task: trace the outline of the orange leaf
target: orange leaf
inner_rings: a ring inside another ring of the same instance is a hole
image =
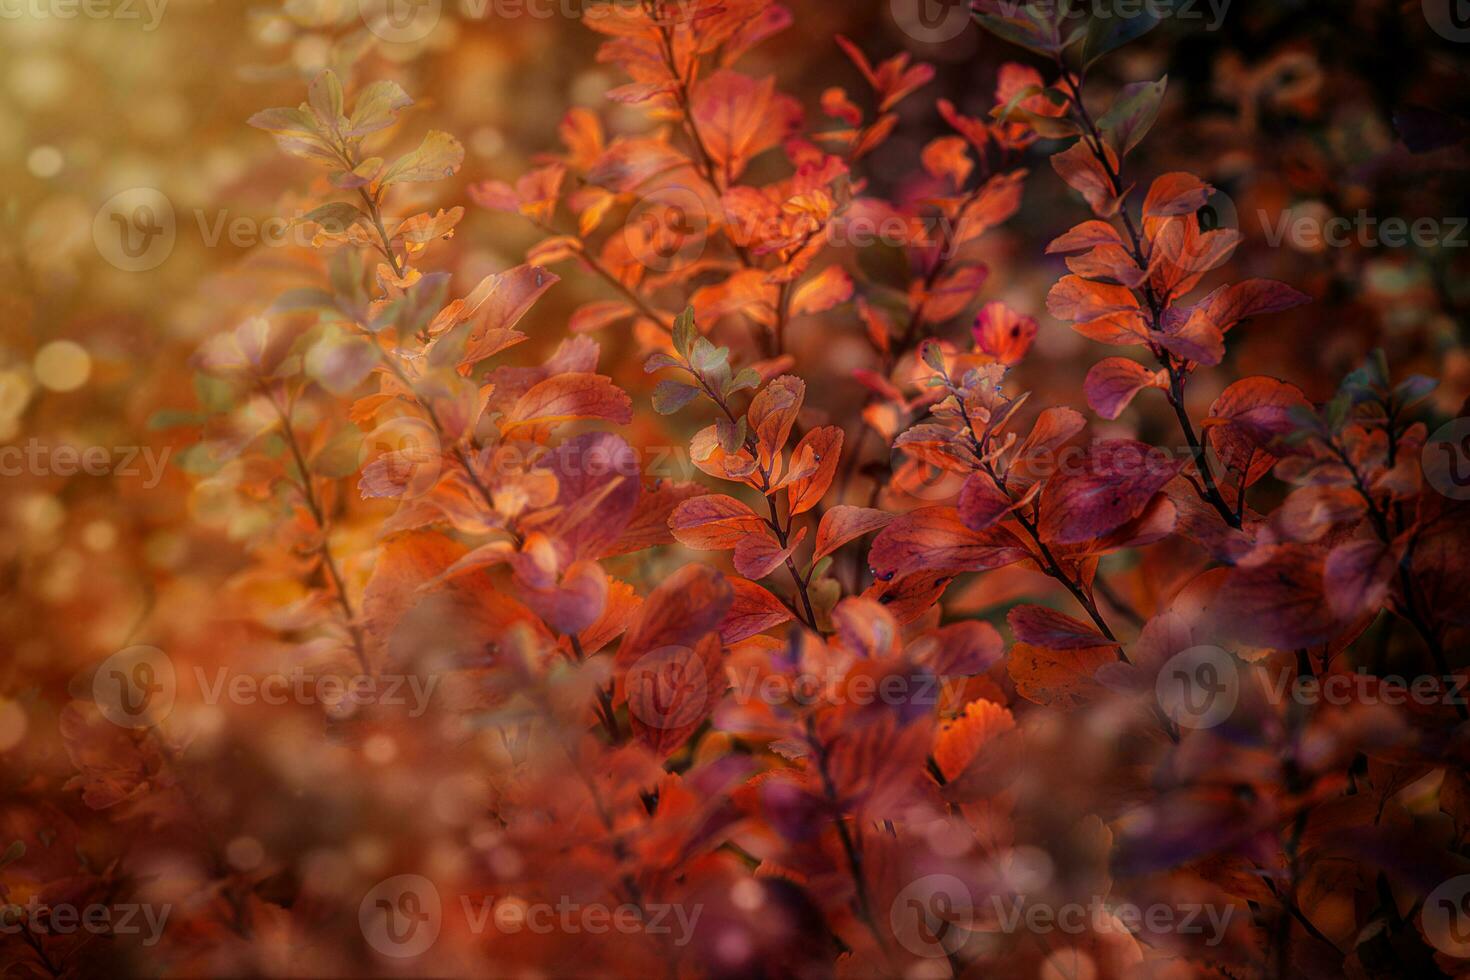
[[[840,426],[826,426],[809,431],[801,440],[793,452],[793,460],[801,460],[805,452],[809,452],[817,468],[811,474],[792,481],[787,488],[790,516],[804,513],[817,505],[826,493],[835,475],[841,455],[844,433]]]
[[[732,549],[743,539],[753,534],[769,533],[764,521],[742,502],[725,495],[711,494],[686,500],[676,507],[670,519],[670,526],[676,539],[687,547],[703,550],[719,550]]]
[[[845,544],[888,525],[895,517],[884,511],[848,505],[836,505],[823,514],[816,535],[814,561],[834,552]]]

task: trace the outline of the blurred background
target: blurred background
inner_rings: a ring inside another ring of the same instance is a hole
[[[646,129],[644,114],[605,101],[604,92],[625,80],[594,59],[600,37],[579,24],[580,0],[446,1],[426,29],[412,20],[386,39],[369,32],[355,0],[289,0],[281,6],[237,0],[0,1],[0,480],[0,845],[46,831],[84,855],[88,874],[103,875],[128,846],[108,811],[84,804],[62,731],[62,711],[103,659],[132,643],[149,643],[198,665],[218,662],[254,634],[239,607],[252,517],[200,490],[204,471],[187,418],[208,392],[188,363],[203,341],[262,309],[300,274],[299,245],[270,220],[291,213],[308,177],[247,119],[265,106],[294,105],[322,67],[398,80],[417,102],[404,129],[415,137],[431,126],[457,134],[468,152],[458,177],[431,186],[434,206],[467,205],[457,236],[435,254],[460,296],[482,276],[517,264],[539,237],[524,222],[469,206],[466,186],[493,178],[513,181],[557,145],[556,126],[569,106],[593,108],[612,134]],[[1095,92],[1167,73],[1171,82],[1162,117],[1132,165],[1138,175],[1193,168],[1218,187],[1220,219],[1246,235],[1231,272],[1292,282],[1319,301],[1232,338],[1232,363],[1195,383],[1196,415],[1230,379],[1254,372],[1285,378],[1319,401],[1375,347],[1384,347],[1396,372],[1438,375],[1437,410],[1448,414],[1470,393],[1466,311],[1470,311],[1470,31],[1433,0],[1287,0],[1199,3],[1100,67]],[[395,835],[374,806],[395,792],[392,778],[356,786],[331,804],[276,805],[326,792],[362,761],[352,747],[307,760],[292,747],[321,741],[320,721],[305,712],[258,729],[205,719],[196,729],[221,765],[199,775],[205,806],[232,835],[212,847],[254,882],[357,861],[382,867]],[[896,136],[861,167],[873,194],[902,195],[927,141],[946,132],[933,102],[946,97],[971,116],[990,111],[999,64],[1028,58],[969,25],[962,4],[931,0],[794,1],[795,25],[748,55],[743,71],[772,75],[815,116],[821,91],[834,84],[865,94],[861,77],[831,39],[840,32],[875,59],[904,51],[937,67],[937,79],[904,104]],[[1021,212],[981,245],[991,273],[984,292],[1042,320],[1035,352],[1019,374],[1046,401],[1081,405],[1080,383],[1098,350],[1045,313],[1044,296],[1063,266],[1041,256],[1046,243],[1086,215],[1036,147]],[[793,324],[789,345],[800,361],[824,364],[838,382],[872,361],[860,317],[847,305]],[[509,358],[527,364],[556,345],[571,310],[605,294],[597,280],[567,272],[523,326],[533,339]],[[1356,215],[1429,221],[1430,234],[1398,246],[1355,239],[1342,247],[1298,240],[1292,226]],[[603,333],[603,369],[631,388],[644,441],[656,441],[637,345],[614,329]],[[34,852],[1,873],[15,897],[78,870]],[[836,417],[854,413],[866,394],[858,385],[833,383],[811,393],[816,406]],[[852,259],[882,276],[882,248]],[[1166,432],[1165,417],[1125,423]]]

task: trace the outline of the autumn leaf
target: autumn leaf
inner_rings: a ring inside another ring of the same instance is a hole
[[[1036,336],[1038,327],[1035,319],[1021,315],[1002,302],[993,302],[986,305],[978,315],[972,330],[979,349],[993,356],[1000,362],[1009,366],[1017,364],[1024,358]]]
[[[798,103],[790,97],[775,92],[775,79],[770,77],[760,81],[727,69],[721,69],[698,83],[693,91],[692,112],[706,148],[729,184],[740,177],[751,159],[777,144],[801,122],[801,112]]]
[[[894,519],[894,515],[879,510],[848,505],[836,505],[824,513],[819,524],[815,542],[814,561],[822,558],[855,539],[883,528]]]
[[[750,637],[774,628],[792,620],[794,615],[777,597],[760,585],[747,579],[735,577],[727,580],[735,593],[731,606],[719,626],[719,631],[722,641],[728,645],[737,643]]]
[[[1112,419],[1118,418],[1138,393],[1151,386],[1158,387],[1159,383],[1155,373],[1136,361],[1127,358],[1113,357],[1102,360],[1089,370],[1084,385],[1088,405],[1103,418]]]
[[[554,424],[573,420],[602,419],[623,424],[631,421],[631,399],[607,377],[588,373],[570,373],[557,375],[537,384],[518,399],[510,411],[504,429],[534,424]]]
[[[1092,676],[1102,667],[1116,662],[1116,647],[1108,646],[1056,649],[1018,642],[1008,653],[1009,673],[1019,695],[1032,702],[1066,710],[1087,704],[1106,696],[1108,690]]]
[[[929,507],[900,516],[880,532],[870,551],[869,562],[879,580],[901,574],[908,576],[921,571],[953,573],[998,568],[1025,559],[1028,553],[1010,531],[997,527],[979,533],[966,527],[954,507]]]
[[[1075,544],[1108,534],[1141,514],[1153,498],[1183,468],[1184,460],[1170,458],[1146,444],[1130,440],[1098,441],[1079,459],[1069,461],[1064,471],[1049,481],[1041,496],[1039,530],[1045,540],[1066,544]]]
[[[844,434],[840,426],[824,426],[810,431],[799,441],[792,454],[794,468],[801,459],[810,457],[816,468],[807,475],[791,481],[787,486],[789,514],[794,516],[810,510],[818,504],[825,495],[836,473],[841,456]]]
[[[1050,608],[1036,605],[1020,605],[1012,608],[1006,616],[1017,641],[1054,650],[1071,650],[1104,646],[1113,642],[1098,632],[1096,628]]]
[[[731,549],[748,536],[770,533],[765,522],[744,503],[725,495],[709,494],[682,502],[674,510],[669,522],[675,538],[685,546],[702,550],[722,550]]]

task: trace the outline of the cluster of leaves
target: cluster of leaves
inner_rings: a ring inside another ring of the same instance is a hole
[[[1077,19],[1065,3],[977,2],[978,23],[1051,66],[1004,65],[988,120],[935,107],[955,132],[925,146],[915,193],[878,198],[856,168],[895,132],[898,105],[934,76],[903,54],[878,64],[838,39],[871,90],[871,114],[839,87],[820,97],[828,129],[806,129],[800,103],[734,65],[792,18],[772,0],[645,0],[591,7],[586,24],[607,37],[598,55],[630,77],[609,98],[647,111],[651,132],[608,140],[595,113],[575,109],[560,126],[565,151],[517,181],[473,184],[475,204],[524,216],[546,235],[521,266],[486,277],[458,299],[424,260],[466,212],[420,209],[431,184],[460,170],[464,149],[440,131],[389,162],[407,93],[381,80],[350,93],[332,70],[312,81],[306,104],[254,116],[287,153],[324,168],[300,220],[322,252],[301,258],[314,279],[201,350],[199,487],[253,502],[232,530],[253,548],[240,586],[269,606],[248,635],[284,639],[294,663],[442,681],[434,713],[412,719],[381,705],[329,721],[346,743],[418,745],[408,765],[460,764],[489,786],[448,842],[476,855],[452,874],[465,893],[655,906],[712,909],[688,945],[660,935],[445,937],[425,961],[444,971],[522,966],[553,975],[608,961],[627,974],[1126,976],[1382,975],[1394,961],[1456,969],[1421,933],[1418,905],[1462,858],[1470,824],[1461,705],[1304,704],[1270,697],[1271,678],[1421,672],[1450,687],[1465,637],[1467,513],[1422,480],[1424,377],[1395,382],[1375,358],[1320,408],[1289,382],[1258,375],[1229,383],[1197,421],[1185,396],[1198,372],[1226,365],[1230,332],[1309,301],[1287,284],[1250,278],[1192,297],[1240,244],[1240,233],[1201,223],[1214,188],[1186,171],[1161,174],[1137,204],[1126,166],[1160,113],[1167,79],[1126,85],[1101,115],[1084,98],[1094,64],[1156,23],[1153,17]],[[1171,407],[1181,451],[1126,437],[1081,441],[1089,420],[1072,406],[1034,406],[1009,376],[1030,355],[1038,321],[1001,302],[980,302],[988,271],[973,246],[1021,207],[1025,157],[1050,150],[1053,170],[1093,214],[1048,247],[1068,268],[1045,304],[1086,339],[1148,355],[1105,357],[1086,374],[1086,405],[1110,423],[1156,389]],[[235,874],[186,790],[185,748],[161,729],[123,735],[75,705],[65,725],[87,805],[193,828],[220,897],[206,910],[242,939],[314,913],[315,881]],[[655,415],[700,417],[688,446],[700,483],[647,480],[643,452],[617,431],[642,419],[588,334],[627,324],[646,358]],[[1126,927],[1109,913],[1062,937],[1013,931],[996,914],[1006,902],[1084,903],[1097,899],[1235,911],[1221,937]],[[870,366],[848,373],[865,403],[848,428],[806,403],[809,365],[793,331],[847,306],[872,345]],[[1194,726],[1157,696],[1179,655],[1216,646],[1236,672],[1239,704],[1217,727]],[[538,365],[503,363],[563,263],[609,291],[570,316],[569,335]],[[874,273],[840,230],[900,227],[901,274]],[[1363,662],[1361,636],[1392,638],[1395,620],[1411,627],[1422,663]],[[1018,572],[1000,630],[963,597],[1003,568]],[[414,826],[395,829],[395,869],[409,872],[443,856]],[[196,966],[217,937],[201,927],[174,953]],[[676,224],[642,208],[683,200]],[[731,558],[693,561],[674,545]]]

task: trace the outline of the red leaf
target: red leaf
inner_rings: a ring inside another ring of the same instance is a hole
[[[1013,508],[1014,502],[995,482],[988,474],[976,471],[968,477],[961,491],[957,507],[960,518],[966,527],[974,531],[983,531],[1002,520]]]
[[[1035,605],[1014,606],[1008,613],[1007,620],[1018,641],[1055,650],[1067,650],[1100,647],[1112,643],[1095,628],[1051,608]]]
[[[1107,171],[1094,155],[1086,140],[1078,140],[1072,147],[1051,157],[1052,166],[1061,178],[1070,186],[1081,194],[1099,218],[1110,218],[1119,211],[1119,200]],[[1104,143],[1104,148],[1113,172],[1118,173],[1118,160],[1112,149]]]
[[[869,562],[879,580],[922,571],[953,573],[994,569],[1023,560],[1030,555],[1008,530],[998,527],[978,533],[965,527],[954,507],[933,507],[920,509],[897,518],[878,535],[870,551]]]
[[[801,109],[795,99],[776,92],[773,76],[760,81],[727,69],[721,69],[699,82],[694,88],[691,110],[705,148],[722,171],[726,182],[731,183],[740,176],[751,159],[778,144],[801,123]]]
[[[1069,461],[1066,471],[1049,481],[1041,497],[1039,528],[1044,539],[1064,544],[1079,543],[1108,534],[1141,514],[1153,498],[1183,467],[1184,460],[1169,459],[1154,448],[1133,440],[1096,441],[1082,459]]]
[[[1103,418],[1116,419],[1131,402],[1138,393],[1155,383],[1155,374],[1139,363],[1128,358],[1112,357],[1099,362],[1090,369],[1084,383],[1084,389],[1089,406]]]
[[[809,453],[816,467],[814,472],[792,481],[787,488],[790,515],[795,515],[803,513],[815,507],[826,493],[835,475],[841,456],[844,434],[840,426],[826,426],[809,431],[800,441],[793,452],[793,467]]]
[[[1274,447],[1281,452],[1276,440],[1296,430],[1292,415],[1293,408],[1310,409],[1311,405],[1297,387],[1273,378],[1256,376],[1233,383],[1213,403],[1204,424],[1212,448],[1226,466],[1237,473],[1245,473],[1247,485],[1254,484],[1269,472],[1278,457],[1269,450]]]
[[[723,550],[735,548],[742,540],[752,535],[769,534],[769,530],[762,519],[752,509],[742,502],[726,495],[711,494],[684,501],[675,508],[669,522],[675,538],[687,547],[703,550]]]
[[[1388,596],[1390,585],[1399,563],[1399,549],[1389,547],[1376,537],[1347,542],[1334,548],[1327,558],[1324,569],[1324,587],[1329,602],[1334,612],[1344,620],[1376,612]]]
[[[974,676],[982,673],[1001,658],[1004,651],[1004,642],[998,631],[989,623],[972,620],[967,620],[935,630],[920,637],[910,644],[906,651],[908,655],[940,676]]]
[[[1022,316],[1003,303],[994,302],[986,305],[977,316],[973,331],[977,344],[982,351],[995,357],[1003,364],[1012,365],[1019,363],[1029,350],[1037,334],[1038,326],[1034,318]]]
[[[727,613],[733,601],[733,589],[719,572],[707,566],[692,564],[680,569],[661,583],[647,598],[618,651],[616,662],[619,670],[625,670],[644,654],[661,646],[691,646],[715,629]]]
[[[504,430],[529,424],[550,424],[583,419],[603,419],[622,424],[632,422],[631,399],[607,377],[590,373],[566,373],[551,377],[533,387],[518,399],[510,411]]]
[[[821,559],[849,542],[886,526],[894,519],[894,515],[878,510],[848,505],[836,505],[823,514],[817,532],[813,560]]]
[[[1144,218],[1177,216],[1195,213],[1206,204],[1213,191],[1212,187],[1193,174],[1185,172],[1172,172],[1158,177],[1153,183],[1143,205]]]
[[[784,563],[794,552],[806,535],[807,530],[804,526],[791,538],[786,546],[782,547],[767,528],[762,527],[762,534],[747,535],[736,545],[733,556],[734,567],[742,575],[754,581],[768,576]]]
[[[1231,571],[1219,593],[1220,621],[1230,625],[1237,638],[1252,645],[1277,649],[1295,649],[1324,642],[1343,628],[1324,592],[1324,561],[1319,551],[1306,545],[1286,544],[1271,547],[1253,558],[1252,565],[1237,567]]]
[[[778,626],[793,619],[791,611],[773,594],[757,583],[741,578],[730,578],[729,582],[734,592],[733,604],[719,626],[720,637],[725,644],[730,645]]]
[[[754,397],[748,413],[749,425],[758,439],[761,467],[768,466],[775,453],[783,448],[800,411],[805,395],[805,381],[790,375],[783,375],[773,380]]]

